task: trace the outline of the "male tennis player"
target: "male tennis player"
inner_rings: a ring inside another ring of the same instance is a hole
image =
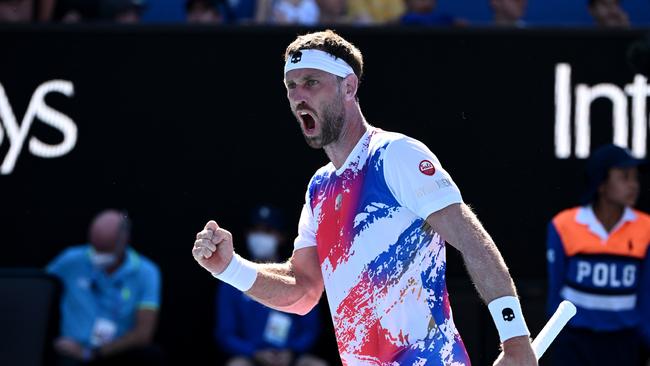
[[[325,286],[331,310],[340,355],[344,365],[469,365],[470,361],[453,321],[445,281],[445,241],[458,249],[481,296],[488,304],[500,335],[504,352],[495,365],[537,365],[514,285],[503,260],[493,241],[472,212],[463,202],[458,188],[432,152],[419,141],[400,134],[383,131],[368,124],[361,112],[357,94],[363,67],[362,55],[358,49],[330,30],[299,36],[286,50],[284,80],[289,101],[307,142],[312,148],[323,148],[331,162],[317,171],[309,183],[291,258],[285,264],[254,264],[234,253],[232,235],[211,220],[198,235],[193,248],[194,259],[217,278],[232,285],[267,306],[284,311],[305,314],[318,302]]]

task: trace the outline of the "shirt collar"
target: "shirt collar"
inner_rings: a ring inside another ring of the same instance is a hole
[[[374,128],[369,127],[363,135],[358,141],[353,149],[348,156],[343,164],[340,168],[336,170],[336,175],[340,175],[346,170],[351,167],[355,168],[355,170],[360,170],[365,162],[361,158],[363,150],[368,148],[370,138],[372,133],[374,133]]]
[[[609,233],[607,231],[596,216],[591,205],[581,206],[576,216],[576,221],[589,227],[589,230],[604,241],[607,241],[611,233],[616,231],[627,222],[636,220],[637,216],[630,207],[625,207],[623,214],[621,218]]]
[[[137,253],[131,248],[127,246],[125,253],[125,260],[115,272],[114,275],[120,275],[132,272],[137,268],[139,261],[139,257]]]

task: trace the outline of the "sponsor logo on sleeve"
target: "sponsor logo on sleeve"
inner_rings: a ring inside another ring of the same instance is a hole
[[[419,164],[419,171],[426,175],[431,176],[435,174],[435,169],[434,165],[431,161],[427,160],[422,160]]]

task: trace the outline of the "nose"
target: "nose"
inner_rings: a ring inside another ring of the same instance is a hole
[[[294,105],[298,105],[302,103],[306,103],[306,94],[303,89],[299,86],[296,86],[296,87],[288,90],[288,98],[290,102]]]

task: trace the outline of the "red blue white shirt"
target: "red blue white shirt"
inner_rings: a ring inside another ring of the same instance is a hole
[[[309,183],[294,250],[316,245],[342,363],[349,366],[366,365],[469,365],[470,361],[453,321],[445,280],[445,244],[438,234],[425,232],[422,226],[430,214],[462,200],[459,190],[432,152],[421,142],[403,135],[370,128],[359,141],[339,170],[331,163],[318,170]]]

